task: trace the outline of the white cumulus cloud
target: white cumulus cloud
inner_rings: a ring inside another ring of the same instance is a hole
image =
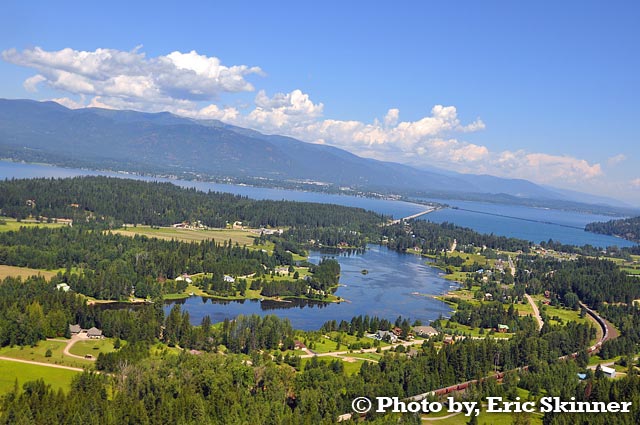
[[[150,112],[165,111],[193,118],[214,119],[264,132],[292,136],[308,142],[328,144],[343,148],[361,156],[406,163],[418,166],[435,165],[463,172],[482,173],[521,178],[561,186],[592,180],[603,175],[601,165],[567,155],[558,155],[522,150],[492,152],[488,147],[463,140],[472,133],[485,130],[485,123],[479,118],[470,122],[462,122],[454,105],[435,105],[416,120],[402,120],[400,108],[390,108],[384,115],[369,122],[324,118],[324,103],[312,101],[310,95],[299,89],[268,95],[265,90],[258,90],[251,106],[226,106],[217,103],[221,94],[245,93],[256,90],[247,77],[265,75],[260,67],[243,65],[223,65],[219,58],[194,52],[175,52],[155,57],[147,57],[140,47],[129,51],[99,48],[93,51],[81,51],[68,48],[56,51],[49,51],[36,47],[19,51],[12,48],[1,53],[5,61],[36,70],[36,74],[26,79],[23,85],[28,92],[36,92],[42,84],[66,94],[53,100],[71,108],[87,106],[117,109],[131,109]],[[610,167],[627,159],[625,155],[619,154],[606,160]],[[632,186],[640,188],[640,178],[630,182]]]
[[[102,104],[112,107],[139,107],[143,110],[172,107],[187,102],[192,110],[198,101],[217,99],[218,94],[254,91],[253,85],[244,78],[250,75],[264,75],[260,68],[243,65],[223,66],[218,58],[201,55],[194,51],[186,53],[176,52],[150,59],[138,48],[131,51],[121,51],[113,49],[97,49],[93,51],[80,51],[67,48],[57,51],[47,51],[36,47],[20,51],[12,48],[1,53],[5,61],[37,70],[38,74],[26,80],[23,86],[30,91],[36,91],[39,84],[46,84],[52,88],[74,94],[99,97]]]

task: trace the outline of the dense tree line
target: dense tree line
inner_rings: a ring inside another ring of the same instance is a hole
[[[630,305],[634,299],[640,298],[640,286],[634,278],[621,271],[619,267],[612,260],[588,258],[580,256],[574,261],[560,261],[554,258],[532,257],[525,257],[520,258],[518,280],[527,286],[527,291],[531,293],[541,293],[545,291],[550,291],[552,301],[567,304],[573,303],[570,307],[576,307],[578,298],[593,309],[600,309],[604,303],[624,303]]]
[[[152,424],[194,424],[199,423],[233,425],[250,423],[269,424],[334,424],[338,415],[349,411],[350,391],[345,394],[345,388],[351,388],[355,380],[345,376],[340,359],[329,362],[312,361],[297,375],[292,367],[255,357],[256,367],[236,356],[184,355],[168,356],[163,362],[152,365],[143,364],[131,365],[113,377],[86,372],[74,378],[69,392],[55,391],[42,381],[30,382],[4,396],[0,405],[0,423],[39,424],[62,423],[74,425],[85,424],[118,424],[129,423]],[[417,424],[416,417],[395,417],[394,424]],[[383,417],[371,423],[388,424],[391,417]]]
[[[480,234],[471,229],[462,227],[449,223],[436,224],[423,220],[413,220],[408,224],[401,223],[383,227],[382,236],[388,240],[388,246],[394,250],[405,251],[410,248],[418,248],[421,252],[433,254],[443,250],[449,250],[456,239],[458,246],[465,246],[484,247],[503,250],[529,252],[531,243],[524,240],[488,234]]]
[[[13,179],[0,182],[0,211],[2,215],[22,219],[29,217],[66,218],[74,219],[74,225],[88,221],[95,221],[118,227],[123,223],[165,226],[186,221],[191,222],[199,221],[206,226],[220,228],[236,221],[242,221],[244,225],[255,227],[267,226],[276,227],[280,226],[339,227],[356,229],[363,225],[376,225],[383,222],[384,217],[362,209],[329,204],[309,203],[286,201],[254,200],[233,194],[213,192],[206,193],[192,188],[182,188],[169,183],[151,182],[98,176],[100,177],[80,177],[61,179]]]
[[[341,246],[361,248],[365,247],[367,243],[376,242],[379,240],[377,225],[371,225],[367,223],[363,223],[363,225],[354,228],[341,225],[337,225],[329,227],[298,226],[288,229],[282,234],[281,239],[301,244],[310,248],[336,247]],[[275,240],[272,236],[271,240]]]
[[[509,304],[508,308],[505,308],[502,303],[496,301],[492,302],[482,302],[477,306],[463,300],[456,299],[457,307],[455,312],[451,317],[451,321],[470,326],[472,328],[497,329],[499,324],[508,325],[510,333],[526,326],[530,326],[534,323],[526,323],[531,321],[531,317],[521,317],[518,313],[513,304]]]
[[[49,337],[69,336],[69,324],[77,324],[86,329],[95,326],[101,328],[106,336],[124,339],[133,342],[140,341],[151,343],[158,337],[164,319],[160,303],[133,309],[111,310],[87,305],[85,298],[75,293],[56,289],[56,285],[62,281],[56,276],[47,282],[43,277],[35,276],[26,279],[7,277],[0,284],[0,346],[11,345],[34,345],[39,341]]]
[[[401,316],[397,318],[395,322],[392,322],[387,319],[376,316],[362,315],[355,316],[349,321],[341,320],[339,323],[335,320],[331,320],[324,323],[320,330],[323,332],[331,332],[335,331],[344,332],[351,335],[363,336],[366,332],[375,333],[379,330],[390,330],[395,326],[402,327],[407,329],[406,335],[410,327],[408,319],[403,319]]]
[[[612,220],[605,222],[595,222],[589,223],[585,226],[585,230],[596,233],[621,237],[636,242],[640,242],[640,217],[633,217],[631,218]]]
[[[249,317],[240,319],[236,329],[231,321],[224,324],[226,335],[243,335],[232,339],[240,342],[233,351],[253,353],[251,365],[243,358],[231,354],[224,356],[206,354],[167,356],[161,361],[131,361],[127,358],[101,358],[100,362],[115,372],[113,376],[84,373],[75,378],[69,393],[55,392],[42,382],[25,383],[22,389],[16,388],[2,399],[0,418],[1,423],[51,423],[51,417],[62,423],[192,423],[196,421],[202,423],[335,423],[337,416],[350,411],[350,401],[359,396],[409,396],[484,376],[497,367],[508,368],[529,363],[548,362],[555,351],[549,352],[549,342],[539,336],[522,334],[510,341],[468,339],[439,349],[432,343],[426,343],[415,357],[387,352],[378,363],[364,363],[356,375],[346,376],[340,359],[327,362],[313,358],[298,372],[287,364],[278,365],[271,356],[258,354],[254,347],[276,347],[289,329],[276,319]],[[393,420],[414,421],[414,417],[399,418],[381,417],[373,411],[369,416],[373,423],[389,423]],[[120,353],[128,353],[134,358],[145,355],[133,343],[129,349],[122,348]]]
[[[628,305],[623,304],[607,305],[602,306],[600,310],[601,315],[614,324],[616,328],[620,333],[619,337],[615,339],[606,341],[603,345],[599,355],[606,359],[615,357],[620,355],[625,356],[632,356],[637,353],[640,346],[640,309],[635,303]]]
[[[0,233],[0,264],[45,269],[67,268],[64,278],[75,291],[101,299],[119,299],[129,297],[134,288],[141,287],[141,296],[162,294],[176,287],[174,281],[165,289],[157,279],[172,279],[184,273],[211,273],[221,276],[225,274],[238,276],[264,272],[265,268],[270,271],[280,264],[275,257],[265,252],[235,245],[230,242],[217,243],[213,240],[189,243],[163,240],[141,236],[130,237],[75,227],[53,228],[22,228],[18,231]],[[75,268],[81,272],[71,272]]]
[[[17,278],[6,277],[0,284],[0,346],[11,345],[33,345],[46,337],[60,337],[68,334],[68,325],[86,316],[87,312],[82,301],[74,294],[56,290],[55,286],[58,281],[54,279],[49,283],[42,277],[34,277],[24,280]]]

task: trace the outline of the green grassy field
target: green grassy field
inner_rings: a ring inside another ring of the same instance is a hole
[[[32,381],[42,378],[44,382],[51,385],[54,390],[61,389],[68,392],[73,376],[79,373],[74,371],[43,366],[27,364],[16,362],[0,360],[0,395],[5,394],[13,389],[17,379],[19,390],[25,382]]]
[[[363,343],[370,343],[373,349],[375,340],[371,338],[363,337],[359,339],[355,336],[337,332],[332,332],[326,335],[330,338],[323,336],[314,341],[314,347],[312,350],[317,353],[324,353],[336,351],[348,351],[348,346],[352,344],[360,342]],[[380,347],[391,345],[380,340]],[[337,344],[338,336],[340,336],[340,348],[337,350]]]
[[[580,310],[571,310],[566,308],[553,306],[549,305],[543,305],[541,311],[546,313],[551,320],[550,321],[551,324],[557,324],[561,322],[565,324],[570,321],[574,321],[580,323],[584,323],[589,321],[588,317],[580,317]],[[532,296],[535,302],[544,300],[544,297],[541,295]]]
[[[15,231],[19,230],[20,227],[61,227],[67,224],[49,223],[41,223],[36,221],[30,220],[23,220],[19,222],[12,218],[0,217],[0,221],[4,221],[6,224],[0,224],[0,232]]]
[[[358,373],[364,360],[357,360],[351,359],[347,361],[343,359],[332,357],[324,357],[322,358],[318,358],[318,361],[327,363],[336,359],[341,360],[344,367],[344,371],[345,375],[349,376]],[[301,358],[301,364],[300,369],[303,370],[306,365],[310,360],[310,358]]]
[[[92,367],[94,362],[87,360],[71,358],[62,354],[66,343],[61,341],[40,341],[36,347],[21,347],[17,346],[11,347],[4,347],[0,348],[0,356],[8,357],[39,362],[82,368],[86,366]],[[49,348],[51,351],[51,357],[46,357],[46,353]]]
[[[72,354],[80,356],[91,355],[96,359],[99,353],[106,353],[114,351],[113,339],[109,338],[99,339],[78,341],[74,344],[69,351]]]
[[[519,315],[524,316],[531,315],[532,317],[534,313],[532,307],[525,299],[525,303],[524,304],[518,303],[514,304],[514,308],[518,311]]]

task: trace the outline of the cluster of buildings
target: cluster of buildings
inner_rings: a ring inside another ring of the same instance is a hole
[[[375,339],[382,341],[387,341],[391,343],[395,343],[399,341],[400,337],[402,334],[402,329],[398,327],[395,327],[390,330],[378,330],[372,337]],[[428,338],[440,334],[437,330],[431,326],[415,326],[411,329],[413,334],[424,338]],[[409,335],[410,340],[414,335]]]
[[[201,221],[199,220],[192,222],[186,221],[179,223],[173,224],[171,227],[178,229],[199,230],[207,230],[208,226],[203,225]]]
[[[70,323],[69,330],[71,335],[77,335],[82,333],[86,333],[86,336],[91,339],[100,339],[104,338],[103,334],[101,330],[95,327],[88,329],[82,329],[79,324],[71,325]]]

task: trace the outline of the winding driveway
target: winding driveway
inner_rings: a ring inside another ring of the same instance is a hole
[[[49,341],[53,341],[64,342],[67,344],[63,350],[63,354],[70,357],[83,360],[95,361],[96,359],[92,357],[90,358],[73,354],[69,352],[71,348],[77,341],[85,341],[90,340],[86,333],[82,332],[74,335],[68,340],[54,339],[46,339]]]

